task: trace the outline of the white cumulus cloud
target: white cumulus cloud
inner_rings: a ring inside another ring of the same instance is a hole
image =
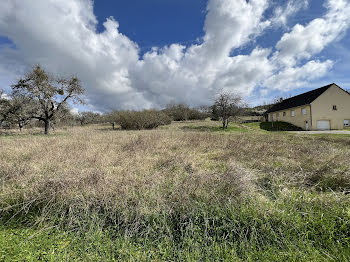
[[[327,45],[343,36],[349,26],[350,14],[349,0],[329,0],[324,4],[328,10],[324,16],[316,19],[305,25],[295,25],[290,31],[285,33],[275,47],[266,48],[256,47],[247,54],[231,56],[232,52],[252,43],[275,25],[286,24],[288,18],[307,5],[307,0],[292,0],[283,7],[277,8],[271,17],[266,17],[267,9],[274,8],[269,0],[208,0],[207,15],[204,26],[204,34],[200,43],[186,46],[175,43],[165,47],[155,47],[141,57],[138,45],[128,37],[119,32],[119,23],[112,17],[104,22],[104,31],[100,33],[96,29],[98,22],[94,13],[92,0],[38,0],[32,1],[10,0],[2,0],[0,4],[0,35],[7,37],[15,44],[15,48],[7,45],[0,46],[0,85],[13,81],[31,65],[39,63],[52,72],[59,74],[75,74],[83,81],[89,105],[92,110],[129,109],[138,109],[164,106],[172,101],[198,105],[210,103],[213,96],[220,90],[233,91],[248,97],[258,87],[262,87],[266,90],[278,89],[285,90],[304,85],[309,81],[322,76],[332,67],[333,62],[329,60],[324,61],[314,60],[313,56],[321,52]]]
[[[326,61],[312,60],[313,56],[320,53],[326,47],[331,43],[343,37],[350,25],[350,2],[347,0],[330,0],[325,3],[328,12],[322,17],[314,19],[305,26],[298,24],[294,26],[291,32],[285,33],[275,46],[277,50],[271,58],[271,62],[275,65],[276,69],[274,73],[264,81],[264,85],[271,89],[288,90],[299,87],[305,86],[310,81],[324,76],[333,66],[334,62],[328,59]]]
[[[304,59],[309,59],[314,55],[319,53],[328,45],[344,34],[349,27],[350,23],[350,2],[346,0],[329,0],[325,5],[328,10],[327,14],[324,17],[315,19],[305,26],[298,24],[294,26],[291,32],[285,33],[277,44],[276,60],[286,66],[292,66]]]
[[[310,81],[321,77],[327,73],[327,71],[331,69],[334,63],[330,60],[323,62],[313,60],[308,62],[304,65],[299,67],[291,67],[287,68],[280,72],[273,75],[267,79],[264,83],[267,86],[269,86],[274,89],[284,90],[285,91],[304,86]]]

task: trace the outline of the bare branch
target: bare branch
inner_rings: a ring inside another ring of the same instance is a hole
[[[45,72],[39,65],[32,68],[32,71],[27,74],[24,78],[19,80],[18,83],[12,86],[13,92],[15,94],[26,98],[31,101],[33,112],[31,116],[32,119],[37,119],[45,123],[45,135],[49,132],[48,128],[50,124],[50,121],[55,119],[58,112],[59,112],[68,104],[68,100],[74,103],[78,103],[83,102],[80,96],[84,93],[84,89],[82,88],[80,80],[76,77],[66,78],[56,78]]]

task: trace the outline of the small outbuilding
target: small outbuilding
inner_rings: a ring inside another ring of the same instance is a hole
[[[268,121],[272,122],[279,121],[287,122],[307,130],[337,130],[346,128],[350,128],[350,93],[349,93],[334,83],[287,99],[286,99],[274,105],[267,111],[268,117]]]

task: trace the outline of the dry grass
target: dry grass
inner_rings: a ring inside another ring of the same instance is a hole
[[[142,213],[161,209],[171,213],[171,207],[177,203],[184,207],[194,199],[208,200],[221,202],[236,198],[244,192],[249,191],[246,197],[254,197],[258,186],[264,186],[268,183],[281,187],[300,186],[311,187],[311,189],[343,191],[349,190],[350,164],[349,166],[350,152],[348,145],[350,138],[301,137],[293,135],[252,132],[250,134],[238,132],[227,135],[204,132],[184,131],[180,128],[190,123],[176,123],[171,129],[147,131],[112,131],[104,127],[75,128],[62,131],[52,137],[17,135],[10,139],[0,138],[0,176],[3,185],[1,199],[15,199],[21,197],[26,203],[36,199],[58,198],[66,201],[82,198],[90,198],[112,208],[116,205],[125,209],[132,202]],[[194,122],[190,125],[203,125],[203,122]]]
[[[350,138],[345,136],[327,137],[262,132],[244,126],[249,132],[238,131],[227,133],[198,131],[184,126],[213,125],[213,122],[176,123],[169,127],[151,131],[114,131],[102,126],[78,127],[61,130],[49,137],[30,134],[13,134],[9,136],[0,136],[0,177],[2,185],[0,193],[0,213],[3,223],[14,221],[42,225],[48,224],[83,231],[90,227],[106,228],[111,227],[129,237],[160,237],[161,233],[176,239],[175,232],[180,231],[182,238],[186,235],[182,230],[197,231],[194,226],[198,224],[201,232],[207,236],[234,238],[247,234],[258,243],[279,243],[282,237],[286,241],[284,234],[278,231],[284,228],[296,237],[310,226],[310,220],[305,220],[298,230],[295,223],[304,219],[301,213],[309,212],[309,219],[318,216],[320,210],[325,213],[331,225],[335,216],[342,216],[342,222],[348,223],[347,211],[341,212],[349,202],[349,197],[343,193],[350,189]],[[225,231],[223,221],[237,221],[230,226],[238,232]],[[266,236],[272,232],[269,227],[275,228],[276,235],[273,241]],[[248,233],[253,224],[261,234]],[[333,235],[347,233],[340,230],[341,224]],[[210,232],[208,223],[215,227]],[[344,231],[349,229],[347,223]]]
[[[220,202],[231,198],[235,198],[247,189],[253,187],[252,178],[252,171],[245,169],[233,159],[221,161],[217,159],[224,151],[222,147],[227,147],[229,142],[228,137],[221,137],[211,134],[157,130],[153,131],[133,132],[98,130],[91,128],[77,128],[69,130],[69,135],[61,135],[50,137],[39,136],[35,137],[20,136],[9,139],[1,139],[0,163],[1,177],[3,184],[1,199],[8,199],[8,210],[13,203],[17,203],[19,199],[29,205],[42,201],[52,204],[59,201],[70,202],[81,202],[82,205],[96,205],[109,209],[127,209],[132,205],[141,214],[159,211],[171,213],[175,205],[183,206],[190,205],[193,199],[200,199]],[[88,206],[76,207],[86,210]]]

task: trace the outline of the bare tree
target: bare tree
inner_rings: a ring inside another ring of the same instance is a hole
[[[4,94],[5,94],[3,90],[0,89],[0,126],[2,126],[2,125],[5,120],[5,113],[7,109],[8,103],[7,99],[5,99]]]
[[[184,104],[176,104],[173,102],[169,104],[168,104],[164,110],[163,108],[163,112],[165,113],[175,121],[199,120],[203,120],[207,117],[210,115],[204,111],[206,110],[203,106],[201,109],[197,108],[190,108],[188,105]],[[203,111],[200,110],[203,109]]]
[[[242,99],[240,96],[229,93],[227,93],[223,92],[218,95],[213,106],[213,112],[215,108],[215,113],[222,121],[222,128],[225,129],[227,128],[230,120],[230,118],[235,117],[241,112],[242,106]]]
[[[65,78],[60,78],[54,77],[45,72],[40,66],[37,66],[23,78],[19,80],[18,83],[12,86],[14,94],[18,94],[29,99],[33,102],[35,112],[31,117],[45,123],[45,134],[49,134],[50,122],[55,119],[56,115],[65,106],[69,100],[75,103],[84,103],[80,96],[85,92],[81,85],[80,81],[77,77]]]
[[[53,119],[50,122],[50,126],[54,132],[55,129],[55,126],[58,124],[72,125],[75,121],[75,116],[71,113],[70,108],[68,104],[64,104],[60,109],[55,115]]]
[[[191,109],[185,104],[176,104],[173,102],[169,104],[168,104],[164,110],[165,113],[169,116],[175,121],[184,121],[188,120]]]
[[[78,117],[77,115],[77,120],[80,122],[81,126],[88,124],[94,124],[101,123],[103,119],[102,118],[101,114],[88,111],[84,112],[79,112]]]
[[[19,126],[20,132],[24,126],[29,123],[32,118],[32,116],[35,112],[35,106],[33,102],[30,98],[24,96],[18,93],[13,93],[6,99],[2,99],[1,104],[0,115],[1,121],[7,123],[5,124],[11,126],[15,124]]]
[[[211,112],[211,107],[206,105],[202,105],[201,107],[200,105],[197,109],[199,112],[207,114],[209,116]]]

